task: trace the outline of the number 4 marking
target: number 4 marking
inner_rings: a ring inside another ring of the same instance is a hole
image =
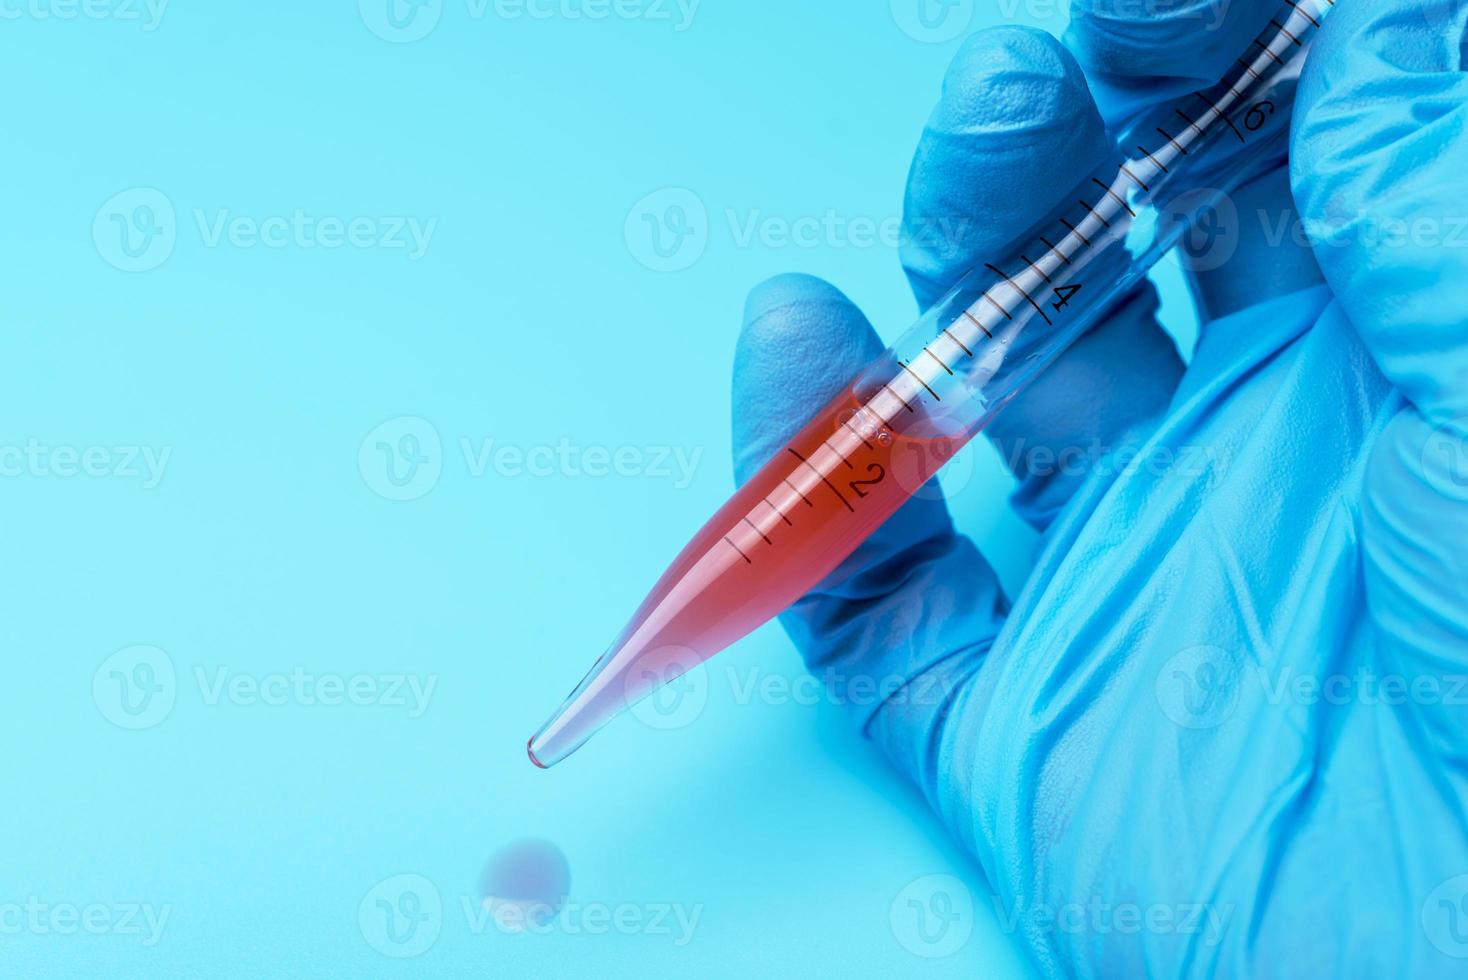
[[[1082,284],[1073,284],[1055,287],[1053,291],[1057,299],[1052,304],[1053,309],[1058,311],[1063,309],[1068,306],[1072,297],[1081,290]]]

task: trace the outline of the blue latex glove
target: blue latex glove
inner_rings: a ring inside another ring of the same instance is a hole
[[[1002,415],[989,433],[1005,448],[1111,446],[1174,466],[1101,465],[1060,476],[1027,468],[1018,452],[1016,508],[1046,534],[1038,565],[1011,607],[978,550],[954,532],[941,499],[915,500],[782,620],[811,667],[847,676],[908,677],[907,695],[858,710],[860,729],[915,781],[983,866],[1022,943],[1045,975],[1459,976],[1468,966],[1468,456],[1468,76],[1461,71],[1468,0],[1341,0],[1321,31],[1300,90],[1289,173],[1263,177],[1237,197],[1277,211],[1288,207],[1290,184],[1316,247],[1273,243],[1241,226],[1238,254],[1195,284],[1207,323],[1186,369],[1155,321],[1151,289],[1135,294]],[[1085,0],[1063,46],[1043,34],[1006,28],[974,36],[952,66],[914,162],[906,203],[909,226],[928,229],[931,216],[984,217],[962,240],[903,252],[919,302],[927,304],[978,257],[1005,251],[1005,232],[1044,210],[1105,144],[1102,119],[1123,117],[1144,93],[1213,78],[1279,4],[1236,2],[1202,55],[1175,56],[1187,24],[1174,18],[1124,19],[1109,0]],[[882,345],[860,312],[832,285],[788,275],[763,284],[749,297],[735,371],[736,473],[746,479]],[[1077,56],[1092,76],[1104,109],[1093,104]]]

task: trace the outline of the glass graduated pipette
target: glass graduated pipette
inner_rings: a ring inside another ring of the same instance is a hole
[[[531,761],[545,769],[570,755],[611,718],[770,620],[815,586],[922,486],[1036,376],[1146,276],[1156,262],[1227,193],[1285,158],[1293,93],[1311,38],[1335,0],[1288,0],[1213,88],[1184,94],[1131,120],[1108,158],[1023,236],[1020,250],[979,263],[893,346],[860,373],[714,515],[682,550],[611,646],[527,746]]]

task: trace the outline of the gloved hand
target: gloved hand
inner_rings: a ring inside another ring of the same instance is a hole
[[[782,620],[813,669],[908,682],[904,695],[858,709],[860,729],[917,783],[981,864],[1038,968],[1047,975],[1461,976],[1468,967],[1468,379],[1468,79],[1461,69],[1468,0],[1338,0],[1312,51],[1297,103],[1289,176],[1314,250],[1250,228],[1290,213],[1283,171],[1242,190],[1237,254],[1195,284],[1205,322],[1197,351],[1186,368],[1157,324],[1151,288],[1130,297],[1002,415],[989,432],[1015,464],[1017,510],[1046,533],[1035,571],[1010,605],[977,549],[955,533],[941,499],[915,499]],[[1010,28],[975,34],[953,64],[913,165],[906,201],[908,229],[928,231],[938,216],[971,219],[963,239],[903,251],[919,303],[929,304],[976,259],[1006,252],[1006,234],[1049,206],[1106,144],[1102,126],[1152,94],[1213,80],[1280,7],[1275,0],[1237,1],[1212,33],[1185,17],[1218,11],[1206,0],[1167,5],[1173,16],[1119,14],[1110,0],[1077,0],[1066,47],[1043,34]],[[736,474],[745,480],[882,345],[861,313],[830,284],[783,275],[750,294],[734,372]],[[1095,441],[1146,466],[1101,459],[1083,473],[1028,464]]]

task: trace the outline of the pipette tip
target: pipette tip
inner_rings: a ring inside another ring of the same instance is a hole
[[[529,759],[537,768],[544,770],[550,768],[546,764],[542,763],[535,753],[534,748],[534,736],[527,741],[526,752]]]

